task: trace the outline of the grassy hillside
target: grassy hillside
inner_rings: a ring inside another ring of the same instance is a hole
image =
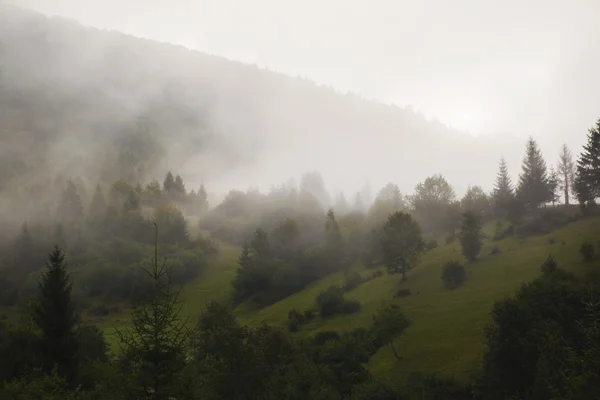
[[[549,254],[553,254],[561,267],[581,274],[591,267],[583,265],[578,251],[582,241],[600,237],[600,218],[577,221],[544,236],[522,238],[512,237],[499,241],[487,239],[478,262],[466,264],[467,280],[459,289],[447,290],[441,282],[441,267],[447,260],[462,259],[459,243],[443,244],[425,254],[418,266],[410,272],[407,283],[400,283],[400,276],[384,275],[364,283],[346,295],[349,299],[357,299],[361,304],[361,310],[354,314],[315,319],[302,327],[296,336],[307,336],[323,330],[344,331],[369,326],[374,311],[383,301],[397,303],[412,321],[412,326],[394,343],[404,359],[397,362],[388,346],[380,349],[371,360],[369,368],[375,375],[397,379],[410,372],[420,371],[435,372],[465,380],[478,364],[483,350],[483,332],[493,302],[510,295],[524,282],[532,280],[539,275],[539,267]],[[231,246],[222,246],[219,261],[210,267],[205,275],[185,287],[183,293],[186,303],[184,314],[191,317],[197,316],[209,300],[229,301],[232,293],[231,280],[234,276],[239,249]],[[242,322],[254,326],[264,321],[270,324],[284,326],[290,309],[296,308],[301,311],[313,307],[315,298],[319,292],[342,281],[343,274],[335,274],[313,283],[302,291],[263,309],[255,309],[247,304],[240,305],[234,312]],[[126,316],[103,322],[106,333],[112,333],[112,324],[120,325],[126,321]],[[399,288],[408,288],[412,294],[402,299],[392,298]],[[501,252],[491,256],[492,247],[498,247]],[[491,237],[492,223],[486,227],[487,234]],[[357,270],[366,274],[366,270],[357,266]]]

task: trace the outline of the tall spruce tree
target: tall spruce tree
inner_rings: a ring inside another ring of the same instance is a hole
[[[58,374],[64,378],[72,385],[77,381],[79,361],[79,344],[77,332],[78,319],[76,314],[75,307],[71,299],[71,285],[67,271],[66,256],[59,247],[55,246],[53,251],[49,255],[49,261],[46,266],[47,270],[43,273],[39,286],[39,300],[33,304],[32,317],[35,324],[39,329],[41,333],[39,340],[39,351],[44,372],[49,374],[56,366]]]
[[[176,378],[185,366],[186,352],[192,332],[187,329],[187,320],[179,317],[183,304],[179,299],[180,290],[174,290],[171,283],[171,268],[167,267],[166,262],[159,266],[158,259],[158,227],[154,223],[156,231],[155,251],[152,269],[145,271],[153,285],[153,295],[151,301],[134,307],[131,317],[131,326],[122,330],[116,329],[117,336],[124,355],[132,366],[144,397],[152,392],[152,399],[167,399],[178,393]]]
[[[504,216],[506,215],[515,195],[513,184],[508,172],[508,166],[505,159],[501,158],[499,166],[499,171],[496,178],[492,195],[496,216]]]
[[[600,119],[596,122],[596,126],[592,128],[588,131],[588,140],[579,158],[577,165],[577,174],[574,186],[580,204],[583,204],[595,201],[596,198],[600,197]]]
[[[522,172],[520,176],[519,186],[517,192],[518,195],[525,205],[531,208],[536,208],[540,205],[545,203],[551,200],[547,167],[537,143],[534,139],[530,137],[526,146],[526,153],[522,165]]]
[[[553,206],[559,201],[559,197],[560,197],[558,192],[559,184],[559,177],[557,173],[554,169],[552,166],[548,177],[548,188],[550,196],[550,201],[552,202]]]
[[[563,144],[559,156],[559,161],[557,170],[559,187],[563,193],[565,205],[570,205],[570,194],[574,191],[573,187],[576,171],[576,167],[570,150],[566,144]]]

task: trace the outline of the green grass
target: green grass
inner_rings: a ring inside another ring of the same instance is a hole
[[[549,254],[553,254],[561,267],[580,273],[592,266],[584,266],[578,251],[582,242],[588,238],[597,246],[600,235],[600,218],[582,220],[563,227],[548,235],[524,238],[511,237],[497,242],[492,240],[494,224],[487,224],[484,231],[488,237],[477,262],[466,263],[467,281],[456,290],[448,290],[442,285],[441,274],[443,263],[452,260],[464,261],[459,243],[444,244],[444,237],[438,240],[439,246],[425,254],[419,264],[409,273],[407,282],[401,283],[399,275],[385,275],[367,282],[346,294],[346,298],[358,300],[361,304],[360,310],[354,314],[315,319],[302,327],[295,335],[302,338],[324,330],[346,331],[359,327],[367,327],[371,324],[373,312],[384,302],[391,302],[399,305],[413,323],[404,334],[395,341],[396,348],[403,359],[398,362],[388,346],[383,347],[372,358],[368,367],[376,375],[384,379],[400,379],[410,372],[434,372],[464,380],[480,363],[484,344],[484,328],[489,321],[489,313],[494,302],[512,294],[524,282],[530,281],[540,275],[540,266]],[[186,304],[183,312],[184,316],[196,317],[209,300],[230,302],[232,292],[231,281],[235,275],[239,249],[232,246],[221,246],[221,251],[216,261],[202,277],[186,285],[182,294]],[[238,306],[234,312],[241,322],[254,327],[263,322],[273,325],[285,327],[288,312],[294,308],[299,311],[314,308],[316,296],[331,285],[343,282],[343,273],[338,273],[314,282],[303,290],[263,309],[258,309],[248,302]],[[121,315],[102,322],[106,333],[111,334],[113,324],[118,326],[127,322],[126,316]],[[392,298],[397,290],[403,287],[410,289],[411,295],[401,299]],[[501,250],[500,254],[490,255],[492,248],[497,246]],[[356,267],[362,274],[370,274],[372,270]]]

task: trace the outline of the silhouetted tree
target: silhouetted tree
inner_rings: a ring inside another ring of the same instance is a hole
[[[547,168],[537,143],[533,138],[529,138],[526,147],[526,153],[523,160],[518,190],[518,196],[521,198],[525,205],[531,208],[536,208],[540,205],[545,203],[551,199],[549,187]]]
[[[64,377],[71,384],[75,383],[78,375],[79,359],[79,343],[77,333],[78,319],[71,298],[71,288],[65,255],[59,247],[55,246],[53,252],[49,254],[49,261],[46,265],[47,270],[43,273],[39,285],[39,300],[33,304],[32,315],[34,323],[41,332],[39,347],[42,363],[45,373],[50,373],[55,366],[60,376]]]
[[[559,200],[559,195],[558,191],[559,185],[559,177],[553,167],[552,168],[551,166],[550,171],[548,178],[548,189],[550,196],[550,200],[554,206]]]
[[[328,266],[331,270],[336,270],[345,263],[346,254],[345,247],[345,242],[338,223],[336,220],[333,209],[329,209],[327,216],[327,220],[325,224],[325,240],[324,249]]]
[[[461,201],[461,206],[462,210],[466,211],[470,211],[482,217],[487,216],[490,206],[490,200],[487,195],[480,186],[469,186],[464,196]]]
[[[139,384],[142,396],[146,396],[152,391],[152,398],[167,400],[176,390],[177,383],[175,378],[185,367],[186,352],[192,332],[186,327],[187,319],[181,319],[180,314],[183,304],[179,299],[180,290],[173,290],[171,282],[171,269],[164,263],[160,267],[158,260],[158,229],[157,227],[156,242],[152,268],[145,271],[153,286],[153,293],[151,301],[136,305],[131,315],[131,327],[116,330],[120,345],[126,359],[133,369],[136,380]]]
[[[446,229],[449,225],[449,209],[455,201],[455,193],[453,188],[442,175],[435,175],[430,177],[426,178],[424,182],[418,184],[415,188],[415,192],[411,199],[415,211],[415,215],[425,231],[432,232],[440,232]]]
[[[67,183],[62,195],[58,208],[57,215],[58,220],[62,222],[69,227],[76,227],[81,223],[83,215],[83,209],[82,202],[75,184],[70,179]]]
[[[497,216],[505,216],[508,212],[510,205],[513,200],[515,195],[513,185],[510,177],[508,173],[508,167],[504,157],[500,161],[498,176],[497,175],[492,196],[494,204],[495,210]]]
[[[577,165],[577,174],[574,186],[580,204],[594,203],[596,198],[600,197],[600,119],[596,122],[596,126],[590,129],[588,133],[588,139],[580,156]]]
[[[35,262],[35,255],[33,239],[29,230],[27,222],[24,222],[14,244],[14,248],[13,265],[18,269],[28,272],[37,269],[39,266]]]
[[[573,187],[576,171],[576,166],[573,160],[572,153],[565,143],[563,145],[559,155],[558,172],[558,179],[559,187],[563,192],[565,204],[567,207],[570,203],[570,194],[574,192]]]
[[[383,234],[381,240],[384,262],[390,274],[397,273],[402,273],[402,281],[406,280],[406,272],[415,265],[424,249],[425,243],[422,237],[421,230],[419,226],[408,213],[398,211],[391,215],[383,228]]]

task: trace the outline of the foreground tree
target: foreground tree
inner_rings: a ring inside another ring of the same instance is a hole
[[[559,157],[559,161],[557,169],[559,188],[563,192],[565,204],[567,207],[570,203],[570,195],[573,191],[573,183],[575,178],[576,168],[571,152],[567,145],[563,143]]]
[[[577,174],[574,186],[575,191],[579,201],[582,205],[587,203],[594,202],[596,198],[600,197],[600,119],[596,122],[596,126],[590,129],[588,133],[588,140],[578,161],[577,168]]]
[[[508,173],[508,167],[504,158],[500,159],[499,171],[494,186],[492,197],[495,209],[496,216],[504,216],[506,215],[515,196],[514,189],[511,179]]]
[[[465,212],[463,216],[460,233],[459,234],[463,255],[470,261],[475,261],[480,252],[483,241],[482,225],[480,217],[471,212]]]
[[[55,246],[53,252],[49,254],[49,261],[46,265],[47,269],[42,275],[39,285],[39,299],[33,306],[32,314],[34,323],[40,331],[39,350],[44,372],[48,374],[56,367],[59,375],[68,381],[72,386],[77,381],[79,362],[78,356],[79,352],[79,342],[77,336],[77,329],[78,319],[71,298],[71,285],[67,271],[66,256],[59,247]]]
[[[179,315],[183,305],[179,300],[179,290],[173,290],[171,283],[171,269],[164,264],[159,267],[158,260],[158,228],[156,228],[156,237],[155,252],[152,270],[145,270],[153,285],[153,298],[148,302],[134,307],[131,317],[131,327],[127,327],[122,330],[116,329],[117,336],[124,355],[126,359],[132,367],[136,380],[140,385],[140,389],[144,395],[151,392],[154,399],[167,399],[177,391],[177,385],[176,378],[185,366],[186,351],[191,333],[186,327],[187,319],[181,319]]]
[[[401,311],[397,305],[392,304],[392,305],[383,306],[378,309],[373,316],[373,321],[372,330],[376,337],[384,343],[389,344],[397,360],[401,360],[394,346],[394,340],[404,332],[409,327],[410,323],[409,321]]]
[[[518,195],[527,207],[534,209],[550,200],[550,194],[547,167],[537,143],[532,137],[527,141],[525,158],[523,160],[518,190]]]
[[[402,272],[402,280],[405,281],[407,271],[415,265],[424,249],[425,245],[419,225],[413,219],[410,214],[400,211],[398,211],[391,215],[383,228],[381,242],[384,262],[390,274]]]

